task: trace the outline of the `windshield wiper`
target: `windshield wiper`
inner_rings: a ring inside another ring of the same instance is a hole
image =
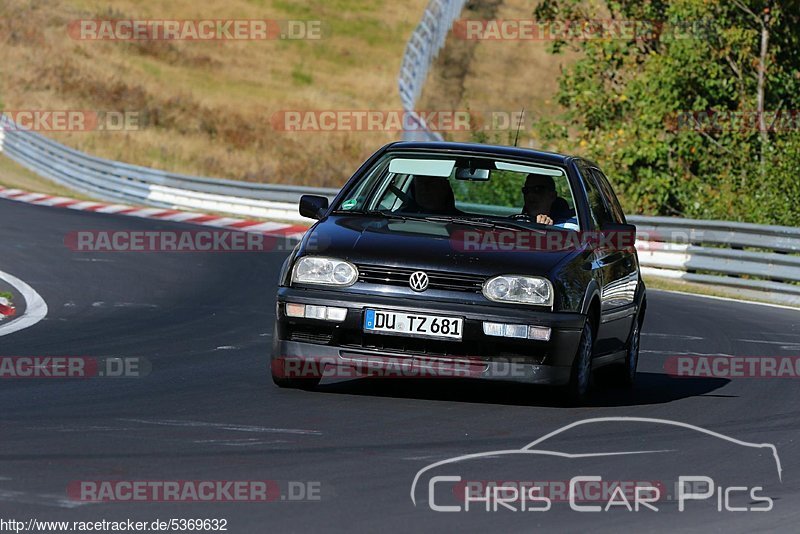
[[[359,215],[407,221],[427,221],[468,225],[479,227],[514,231],[525,230],[531,230],[544,233],[546,230],[539,228],[532,228],[528,225],[524,223],[508,220],[501,221],[480,217],[468,217],[432,215],[424,215],[402,214],[395,212],[376,210],[357,210],[353,211],[337,210],[336,213],[352,215]]]
[[[455,217],[446,217],[432,216],[425,219],[440,222],[449,222],[457,224],[471,225],[481,227],[514,231],[531,229],[527,225],[516,223],[513,221],[499,221],[491,219],[483,218]]]

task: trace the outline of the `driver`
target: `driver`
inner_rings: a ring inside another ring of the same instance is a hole
[[[527,176],[525,184],[522,190],[524,201],[522,214],[526,215],[540,224],[560,226],[564,228],[578,230],[577,220],[565,200],[557,195],[554,178],[550,176],[531,173]]]
[[[529,174],[526,179],[525,185],[522,189],[524,204],[522,213],[533,219],[539,224],[553,225],[554,223],[552,211],[553,205],[557,198],[555,183],[552,177],[545,175]]]

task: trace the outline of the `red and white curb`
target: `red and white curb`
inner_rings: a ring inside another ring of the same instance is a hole
[[[16,310],[14,306],[9,302],[9,300],[3,297],[0,297],[0,321],[12,317],[16,315]]]
[[[21,295],[26,305],[25,310],[20,316],[14,313],[13,320],[6,321],[0,321],[0,337],[31,327],[44,319],[49,311],[46,303],[40,295],[29,285],[23,281],[7,272],[0,271],[0,279],[14,288],[19,295]],[[5,298],[0,297],[1,301],[5,301],[5,306],[10,307],[13,311],[13,306]],[[9,319],[12,317],[0,315],[0,319]]]
[[[118,204],[112,204],[90,201],[83,201],[66,197],[57,197],[39,193],[33,193],[17,189],[8,189],[0,187],[0,198],[36,205],[101,213],[121,215],[165,221],[189,223],[235,230],[272,236],[300,239],[307,230],[306,226],[232,218],[178,210],[136,207]]]

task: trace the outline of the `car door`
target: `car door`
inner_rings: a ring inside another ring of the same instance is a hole
[[[621,246],[617,235],[614,239],[601,241],[594,249],[593,265],[600,285],[601,312],[600,327],[597,334],[596,353],[602,355],[622,351],[630,332],[635,311],[635,293],[638,282],[638,271],[635,257],[631,251]],[[586,165],[584,174],[587,197],[595,231],[613,235],[615,225],[626,224],[623,212],[605,177],[599,169],[592,165]]]

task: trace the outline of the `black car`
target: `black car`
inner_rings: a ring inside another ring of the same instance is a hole
[[[614,364],[607,374],[625,386],[633,384],[647,299],[634,245],[635,227],[629,225],[607,179],[596,165],[581,158],[518,148],[472,144],[399,142],[387,145],[371,156],[345,185],[330,205],[326,197],[306,195],[300,201],[300,214],[318,220],[286,260],[280,276],[271,367],[274,382],[281,387],[315,387],[324,376],[369,376],[390,368],[404,376],[459,376],[564,386],[570,399],[582,401],[590,387],[594,368]]]

